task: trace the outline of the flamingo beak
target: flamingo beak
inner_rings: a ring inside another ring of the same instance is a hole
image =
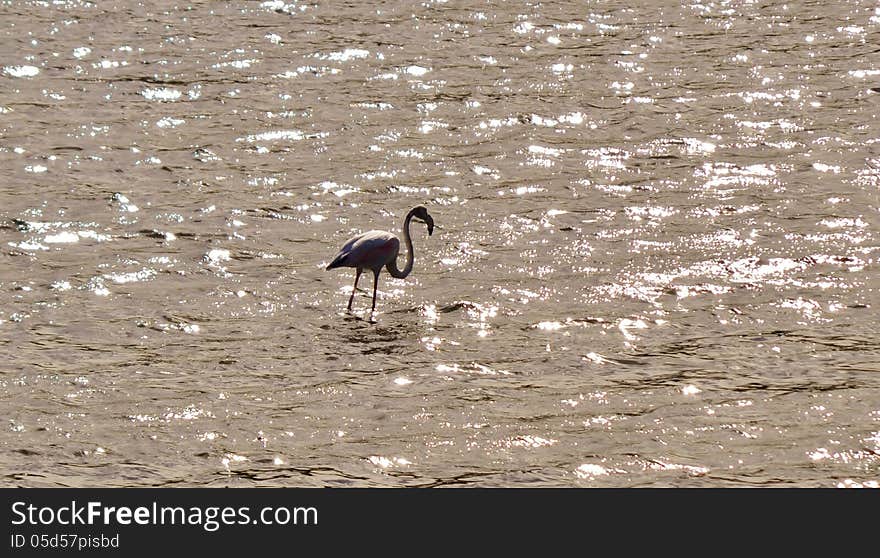
[[[434,228],[434,222],[430,215],[426,215],[427,219],[424,221],[426,222],[429,236],[431,236],[433,232]]]

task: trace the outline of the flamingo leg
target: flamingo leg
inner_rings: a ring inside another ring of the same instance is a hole
[[[362,272],[361,268],[356,268],[356,276],[352,293],[349,299],[347,309],[349,311],[351,311],[353,300],[357,289],[357,285]]]
[[[379,271],[374,271],[374,276],[373,295],[372,306],[371,315],[375,310],[377,289],[379,276]]]

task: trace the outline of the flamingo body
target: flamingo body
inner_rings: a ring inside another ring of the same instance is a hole
[[[375,273],[391,261],[396,259],[399,253],[400,241],[396,235],[386,231],[372,230],[348,240],[334,259],[326,268],[328,270],[340,267],[350,267],[373,270]]]

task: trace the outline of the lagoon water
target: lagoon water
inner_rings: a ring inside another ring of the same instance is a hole
[[[875,2],[583,2],[91,2],[58,0],[0,2],[0,405],[0,477],[5,486],[877,486],[880,481],[880,121],[880,60],[876,52],[880,13]],[[408,209],[426,204],[438,225],[432,237],[414,225],[415,271],[404,281],[382,274],[375,322],[369,321],[370,292],[358,293],[352,315],[344,311],[355,273],[324,268],[347,237],[373,228],[398,231]]]

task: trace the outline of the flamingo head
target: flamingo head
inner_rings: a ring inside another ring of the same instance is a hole
[[[432,235],[434,227],[434,221],[424,206],[418,206],[412,209],[412,213],[413,217],[420,221],[426,223],[429,236]]]

